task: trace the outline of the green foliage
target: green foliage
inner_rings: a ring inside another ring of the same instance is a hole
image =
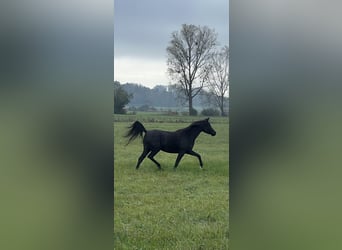
[[[130,101],[130,106],[140,107],[145,104],[156,107],[174,107],[178,106],[176,94],[168,90],[167,86],[158,85],[151,89],[151,88],[144,86],[136,84],[130,83],[122,84],[122,88],[128,93],[134,93],[134,97]]]
[[[201,113],[203,116],[219,116],[220,114],[220,113],[217,109],[211,108],[206,108],[208,109],[203,109]]]
[[[178,114],[178,112],[176,111],[168,110],[167,113],[167,115],[172,116],[177,116]]]
[[[149,105],[145,105],[147,104],[143,105],[136,109],[139,111],[148,111],[149,109]]]
[[[195,108],[191,108],[190,112],[190,116],[197,116],[198,112]]]
[[[150,106],[146,104],[144,105],[143,105],[137,108],[137,111],[144,111],[142,112],[151,111],[156,111],[156,108]]]
[[[211,119],[212,126],[218,133],[214,137],[201,133],[196,142],[194,150],[201,154],[205,169],[200,170],[198,161],[196,157],[185,155],[176,171],[172,170],[177,155],[161,152],[155,157],[162,165],[163,171],[159,171],[153,162],[146,158],[137,172],[135,168],[135,164],[142,151],[143,146],[141,140],[134,141],[129,146],[125,146],[126,140],[123,136],[127,127],[131,124],[129,115],[121,116],[114,115],[114,152],[114,249],[228,249],[228,208],[229,204],[228,175],[228,119],[219,117]],[[201,119],[201,117],[165,116],[147,116],[132,116],[132,120],[139,119],[147,129],[161,129],[173,131],[188,125],[191,121]],[[145,122],[153,118],[161,122]]]
[[[122,114],[126,113],[126,112],[124,108],[126,104],[128,104],[130,100],[133,96],[128,94],[122,87],[119,82],[115,81],[114,82],[114,113],[118,114]]]

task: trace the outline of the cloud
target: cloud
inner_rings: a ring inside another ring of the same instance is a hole
[[[158,84],[168,85],[169,81],[166,70],[166,60],[149,60],[145,58],[133,57],[119,57],[114,59],[114,79],[122,83],[130,82],[131,83],[139,83],[147,86],[152,87]]]
[[[114,56],[121,58],[136,58],[133,62],[137,61],[142,62],[147,61],[143,64],[150,64],[152,60],[159,71],[163,67],[162,71],[166,73],[166,48],[171,38],[171,33],[180,29],[183,23],[207,26],[214,29],[218,34],[218,40],[221,45],[227,45],[229,42],[229,21],[228,17],[229,11],[229,4],[228,0],[189,0],[185,1],[181,0],[166,0],[162,1],[148,0],[116,0],[114,3]],[[117,60],[116,75],[126,75],[118,70],[125,68],[129,70],[129,67],[118,65],[127,60]],[[151,71],[148,73],[157,76],[162,74]],[[157,82],[165,81],[165,76]],[[159,67],[156,66],[156,62],[162,63]]]

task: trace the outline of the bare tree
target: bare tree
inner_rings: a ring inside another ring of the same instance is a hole
[[[208,79],[208,88],[211,95],[211,99],[214,105],[220,109],[222,117],[225,115],[224,109],[225,105],[225,100],[226,100],[229,88],[229,50],[228,46],[224,46],[220,51],[213,54],[211,60],[211,66]]]
[[[171,40],[169,45],[167,48],[168,57],[167,62],[169,75],[176,84],[178,88],[180,96],[188,102],[190,116],[194,113],[193,108],[193,98],[200,93],[200,92],[208,78],[210,66],[210,60],[212,52],[216,45],[217,35],[214,30],[204,26],[205,27],[183,24],[181,30],[173,32],[171,36]]]

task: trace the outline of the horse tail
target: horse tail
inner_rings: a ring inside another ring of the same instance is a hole
[[[130,138],[129,139],[126,145],[128,145],[131,141],[135,139],[136,139],[140,134],[141,138],[144,131],[146,134],[146,130],[142,123],[138,122],[140,121],[136,121],[127,129],[129,129],[125,136],[126,137]]]

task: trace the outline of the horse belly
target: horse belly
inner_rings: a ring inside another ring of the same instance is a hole
[[[163,151],[169,153],[179,153],[179,150],[175,148],[164,147],[160,149]]]
[[[167,136],[167,135],[162,138],[161,141],[161,150],[168,153],[178,153],[180,150],[179,144],[179,140],[176,138],[172,136]]]

